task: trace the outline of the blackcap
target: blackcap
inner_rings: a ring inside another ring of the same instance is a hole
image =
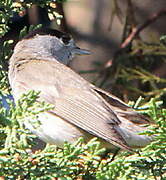
[[[73,57],[78,54],[89,54],[89,51],[77,47],[71,36],[65,33],[55,30],[41,28],[32,32],[16,44],[13,55],[10,60],[9,75],[9,79],[15,101],[19,99],[22,94],[27,92],[30,90],[40,91],[40,100],[53,104],[55,108],[48,112],[40,113],[36,121],[40,121],[40,126],[36,127],[29,121],[24,122],[27,128],[28,128],[40,138],[44,141],[62,147],[65,141],[72,142],[76,141],[79,137],[83,137],[87,141],[96,136],[103,146],[110,150],[119,148],[129,150],[146,146],[151,140],[151,138],[145,135],[140,135],[139,133],[145,130],[144,124],[148,124],[149,122],[146,117],[138,113],[128,106],[118,98],[88,82],[70,68],[66,66]]]

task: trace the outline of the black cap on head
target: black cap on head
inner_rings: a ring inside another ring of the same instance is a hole
[[[58,38],[61,38],[63,42],[63,43],[68,44],[68,43],[71,39],[71,36],[68,34],[54,29],[46,28],[40,28],[35,30],[30,32],[28,32],[30,33],[23,38],[24,39],[30,39],[37,35],[49,35],[54,36]]]

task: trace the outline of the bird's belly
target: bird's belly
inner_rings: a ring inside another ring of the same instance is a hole
[[[30,119],[26,119],[25,124],[25,126],[29,129],[41,139],[47,143],[54,144],[58,146],[59,147],[63,147],[64,142],[66,141],[72,143],[74,142],[80,137],[91,139],[90,138],[91,135],[86,133],[82,130],[72,125],[64,120],[53,114],[45,112],[38,115],[38,118],[34,120]]]

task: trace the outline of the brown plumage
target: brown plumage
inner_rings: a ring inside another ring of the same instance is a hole
[[[9,77],[15,99],[19,98],[21,94],[31,90],[41,91],[40,96],[40,100],[43,100],[55,106],[53,110],[44,114],[44,117],[39,115],[39,119],[44,124],[38,130],[29,125],[26,126],[35,133],[42,139],[47,142],[54,143],[61,147],[64,141],[72,142],[82,136],[87,140],[91,139],[93,137],[98,137],[104,146],[109,149],[116,149],[116,147],[127,150],[130,150],[134,147],[142,147],[150,142],[151,138],[144,135],[138,135],[138,133],[143,131],[145,128],[141,126],[149,123],[148,119],[136,112],[116,97],[107,92],[96,87],[85,80],[80,76],[69,68],[55,59],[55,57],[49,56],[37,56],[36,53],[27,51],[20,51],[17,49],[28,48],[24,39],[20,44],[11,58],[10,62]]]

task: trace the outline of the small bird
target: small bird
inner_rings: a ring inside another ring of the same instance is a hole
[[[51,144],[55,144],[59,147],[62,148],[65,141],[72,143],[82,136],[87,141],[94,137],[97,137],[103,147],[109,150],[121,149],[130,151],[134,148],[140,148],[145,146],[151,142],[151,137],[144,135],[140,135],[139,133],[145,130],[144,124],[149,124],[149,120],[144,116],[135,111],[119,99],[111,94],[95,86],[84,79],[70,68],[66,66],[75,55],[89,54],[89,51],[77,47],[73,39],[69,34],[48,28],[41,28],[31,32],[16,44],[13,55],[10,60],[9,71],[9,80],[15,101],[19,99],[22,94],[31,90],[40,91],[40,100],[54,105],[53,109],[47,112],[43,112],[39,114],[36,120],[40,122],[39,127],[35,127],[30,121],[26,122],[25,126],[29,129],[41,139],[46,142]]]

